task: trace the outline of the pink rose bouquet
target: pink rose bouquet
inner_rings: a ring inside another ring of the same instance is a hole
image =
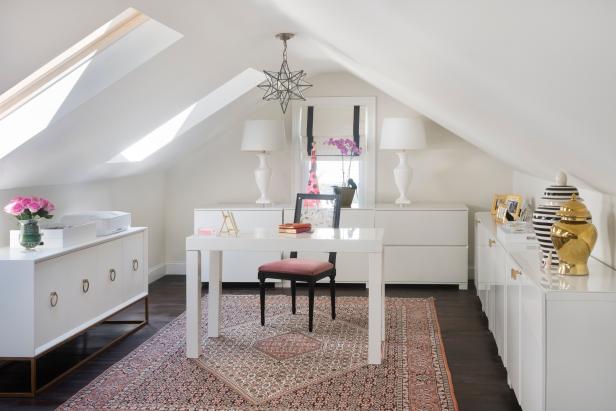
[[[49,219],[53,217],[51,214],[55,209],[55,205],[46,199],[34,196],[32,197],[25,197],[19,196],[14,198],[4,207],[4,211],[14,216],[19,220],[27,220],[43,218]]]

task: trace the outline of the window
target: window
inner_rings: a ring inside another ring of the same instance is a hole
[[[186,108],[164,123],[160,125],[145,136],[124,150],[120,154],[108,161],[108,163],[137,162],[142,161],[166,145],[185,132],[249,91],[254,89],[256,85],[263,81],[263,73],[252,68],[248,68],[225,83],[195,103]]]
[[[360,207],[368,207],[374,205],[374,187],[375,141],[374,134],[375,98],[354,98],[322,97],[320,98],[310,98],[305,101],[293,103],[293,146],[295,162],[295,181],[292,196],[297,192],[306,192],[311,166],[311,159],[309,148],[313,143],[316,150],[316,173],[319,184],[319,191],[324,194],[333,193],[332,186],[340,186],[343,182],[343,173],[346,180],[349,178],[349,156],[342,160],[339,150],[325,143],[331,138],[348,138],[354,140],[364,152],[360,155],[353,158],[350,169],[350,176],[358,186],[353,205]]]
[[[0,96],[0,159],[48,127],[51,123],[74,109],[180,38],[180,34],[153,20],[137,10],[131,7],[90,34],[7,91]]]

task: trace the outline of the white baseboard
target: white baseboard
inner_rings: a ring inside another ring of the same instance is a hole
[[[185,262],[169,262],[167,263],[166,264],[166,269],[165,274],[170,275],[168,274],[179,275],[185,275],[186,273],[186,266]]]
[[[167,274],[166,269],[167,264],[163,263],[157,265],[156,266],[150,267],[149,272],[148,279],[148,283],[151,283],[159,279],[165,275]]]

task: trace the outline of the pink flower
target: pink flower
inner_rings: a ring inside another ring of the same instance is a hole
[[[32,199],[27,206],[31,213],[35,213],[39,211],[43,206],[41,202],[37,200]]]
[[[20,214],[24,211],[24,207],[21,201],[13,201],[4,207],[4,211],[15,216],[17,216]]]
[[[45,200],[47,204],[46,203],[45,210],[50,213],[55,210],[55,205],[47,200]]]

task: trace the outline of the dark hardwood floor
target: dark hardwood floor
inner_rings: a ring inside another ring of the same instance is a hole
[[[514,395],[507,385],[506,372],[498,355],[494,340],[487,328],[487,320],[481,311],[479,301],[473,289],[461,292],[457,287],[415,286],[387,286],[386,296],[409,297],[435,297],[438,316],[456,394],[461,411],[479,411],[520,410]],[[185,310],[185,285],[184,276],[166,276],[150,285],[150,323],[71,373],[61,381],[42,392],[35,399],[15,398],[0,398],[0,409],[39,410],[54,409],[110,366],[121,359]],[[80,358],[95,350],[123,330],[125,326],[100,326],[60,349],[42,365],[43,373],[51,373],[68,367]],[[23,371],[14,366],[0,365],[0,383],[13,382],[23,375]],[[337,285],[337,295],[368,295],[364,287]],[[253,286],[225,287],[223,292],[241,294],[258,293],[257,285]],[[121,318],[139,318],[143,313],[143,305],[138,305],[123,312]],[[268,293],[290,293],[288,289],[271,289]],[[317,289],[317,294],[327,294],[328,288]],[[308,290],[299,288],[297,293],[301,295]]]

